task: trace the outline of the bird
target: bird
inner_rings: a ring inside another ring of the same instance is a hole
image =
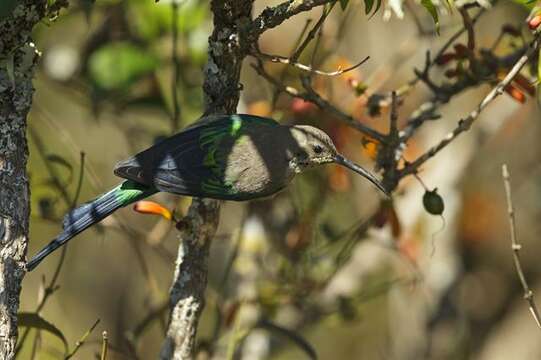
[[[117,210],[159,192],[164,192],[180,195],[221,200],[244,201],[267,198],[286,188],[296,174],[324,164],[335,163],[346,167],[364,177],[386,195],[387,191],[377,177],[339,153],[330,137],[321,129],[307,125],[283,125],[270,118],[244,114],[207,116],[176,134],[125,160],[118,163],[114,169],[114,174],[125,180],[118,186],[96,198],[70,211],[64,216],[62,232],[25,264],[27,271],[31,271],[46,257],[78,234],[107,217]]]

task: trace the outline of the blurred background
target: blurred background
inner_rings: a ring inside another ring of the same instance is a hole
[[[540,359],[539,330],[529,312],[513,265],[501,164],[509,164],[523,267],[533,291],[541,295],[539,223],[541,212],[540,113],[537,98],[521,91],[522,96],[505,94],[487,108],[472,128],[424,165],[418,176],[403,179],[388,203],[364,180],[336,166],[327,166],[298,177],[290,188],[272,199],[248,203],[224,203],[218,232],[211,249],[207,303],[199,326],[199,358],[303,359],[315,352],[322,359]],[[32,200],[30,256],[60,232],[62,216],[74,202],[85,202],[120,182],[111,172],[115,164],[195,121],[203,113],[202,85],[208,38],[213,26],[208,1],[188,0],[177,5],[165,0],[77,0],[56,19],[44,20],[35,31],[36,46],[43,54],[34,83],[36,90],[28,127]],[[69,242],[62,267],[60,250],[24,278],[20,311],[37,311],[59,329],[71,347],[100,319],[74,358],[93,359],[101,350],[103,330],[107,331],[110,345],[108,359],[156,359],[168,320],[168,299],[179,235],[172,222],[156,215],[141,214],[128,207]],[[384,2],[376,13],[366,15],[364,2],[351,0],[344,10],[335,5],[316,40],[299,60],[326,71],[345,68],[370,55],[370,61],[338,77],[314,76],[313,87],[327,100],[356,119],[385,133],[389,125],[389,106],[374,106],[375,95],[399,89],[415,78],[414,69],[423,69],[427,49],[435,53],[463,24],[458,12],[439,7],[439,36],[429,12],[412,0]],[[347,156],[373,170],[379,146],[311,103],[279,93],[249,65],[256,61],[248,56],[243,67],[240,112],[272,117],[283,123],[313,124],[326,130]],[[475,26],[476,45],[502,57],[524,46],[526,7],[510,1],[499,1],[484,13]],[[437,110],[442,118],[424,123],[410,140],[402,156],[411,161],[442,139],[489,92],[490,82],[462,91]],[[322,7],[295,17],[262,36],[259,49],[266,53],[290,56],[310,19],[312,25],[320,18]],[[63,342],[52,333],[21,328],[23,342],[18,359],[56,359],[64,357]],[[403,96],[398,121],[402,129],[413,112],[432,97],[430,89],[419,81]],[[266,71],[285,85],[299,86],[299,69],[265,62]],[[182,217],[191,199],[159,194],[150,199]],[[446,206],[442,216],[429,215],[422,203],[426,187],[440,195]],[[439,83],[453,78],[444,63],[430,72]],[[254,13],[280,2],[257,0]],[[509,23],[518,33],[501,32],[504,25]]]

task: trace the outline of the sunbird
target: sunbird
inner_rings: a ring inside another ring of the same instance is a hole
[[[323,164],[336,163],[344,166],[363,176],[386,194],[386,190],[380,181],[368,171],[339,154],[330,137],[320,129],[305,125],[281,125],[273,119],[243,114],[204,117],[193,125],[124,161],[119,162],[114,169],[114,174],[126,180],[108,192],[68,212],[63,219],[63,231],[31,259],[26,265],[27,271],[33,270],[44,258],[78,234],[107,217],[117,210],[161,191],[180,195],[223,200],[244,201],[268,197],[286,188],[296,174]]]

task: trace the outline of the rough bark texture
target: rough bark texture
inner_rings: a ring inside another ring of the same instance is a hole
[[[188,229],[182,233],[173,285],[170,291],[171,315],[167,335],[160,354],[161,359],[187,359],[192,357],[199,317],[204,307],[207,278],[207,263],[209,246],[218,226],[220,206],[219,201],[194,199],[186,219],[189,224]],[[209,39],[209,58],[205,70],[205,82],[203,88],[205,94],[207,115],[214,114],[234,113],[238,104],[240,88],[239,80],[242,61],[248,52],[249,44],[246,40],[249,26],[253,0],[213,0],[211,4],[214,20],[214,29]]]
[[[13,359],[17,339],[17,315],[21,282],[25,273],[24,267],[28,239],[29,203],[29,191],[26,167],[28,152],[26,137],[26,118],[31,106],[33,92],[32,77],[37,57],[35,49],[31,41],[31,29],[45,14],[45,1],[22,1],[11,14],[0,22],[0,359]]]

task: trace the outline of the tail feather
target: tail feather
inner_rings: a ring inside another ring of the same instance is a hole
[[[47,256],[74,237],[89,227],[99,222],[120,208],[139,200],[150,195],[156,191],[141,187],[141,186],[129,181],[127,181],[122,184],[92,201],[83,204],[67,213],[64,217],[63,222],[63,231],[54,239],[34,256],[26,265],[27,271],[31,271]],[[126,194],[126,190],[130,192]]]

